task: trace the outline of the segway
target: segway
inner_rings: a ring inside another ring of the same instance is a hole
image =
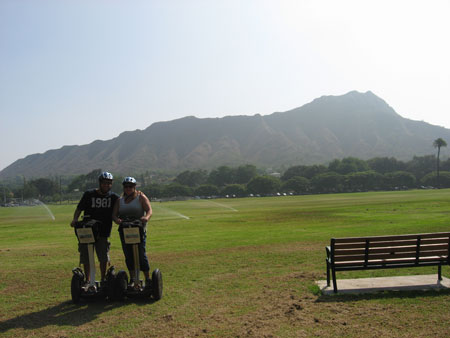
[[[94,245],[98,237],[101,222],[90,218],[89,216],[84,216],[82,221],[75,224],[75,233],[80,244],[87,245],[89,264],[89,273],[90,277],[88,281],[85,275],[80,267],[77,267],[72,270],[73,274],[71,282],[71,294],[73,303],[78,303],[82,298],[87,299],[105,298],[109,296],[111,298],[113,297],[115,273],[112,265],[108,270],[105,277],[106,280],[101,283],[95,280],[95,268]]]
[[[125,245],[132,247],[133,256],[134,276],[130,276],[130,284],[128,281],[128,275],[123,269],[118,272],[114,281],[114,294],[116,299],[124,299],[126,296],[131,298],[136,297],[150,297],[157,301],[162,298],[163,286],[161,271],[157,268],[152,273],[150,284],[144,284],[140,277],[140,261],[138,244],[142,242],[143,235],[145,231],[144,226],[140,220],[125,220],[121,223]]]

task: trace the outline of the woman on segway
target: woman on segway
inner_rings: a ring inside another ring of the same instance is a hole
[[[149,220],[152,214],[152,208],[149,200],[144,194],[136,189],[136,180],[132,177],[125,177],[122,183],[123,187],[123,193],[120,198],[116,202],[113,209],[113,219],[119,226],[119,232],[126,263],[130,276],[134,276],[134,269],[133,252],[131,246],[125,244],[122,224],[126,219],[139,220],[142,222],[141,241],[138,245],[139,253],[139,265],[141,270],[144,274],[146,281],[146,286],[150,284],[150,268],[146,252],[146,224]],[[139,282],[131,280],[130,283]]]

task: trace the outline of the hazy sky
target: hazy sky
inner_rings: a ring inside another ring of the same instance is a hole
[[[23,157],[68,145],[90,143],[97,139],[110,139],[127,130],[144,129],[154,122],[171,120],[189,115],[200,117],[265,114],[293,109],[324,95],[340,95],[352,90],[365,91],[370,90],[383,99],[404,117],[450,128],[450,0],[415,1],[313,0],[162,0],[158,1],[78,0],[0,0],[0,133],[2,137],[0,169]]]

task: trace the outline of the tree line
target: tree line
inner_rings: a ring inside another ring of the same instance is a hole
[[[195,197],[225,196],[240,197],[254,195],[266,196],[281,193],[304,194],[350,192],[407,189],[425,187],[450,187],[450,159],[440,162],[436,155],[416,156],[406,163],[391,157],[380,157],[364,160],[352,157],[332,160],[328,165],[297,165],[289,167],[281,173],[268,172],[250,164],[235,167],[221,166],[209,171],[202,169],[184,171],[170,177],[166,174],[148,172],[135,175],[138,182],[138,189],[154,199],[180,197]],[[35,198],[48,202],[57,202],[61,200],[78,200],[84,190],[98,187],[98,177],[102,170],[96,169],[87,174],[63,179],[57,177],[23,180],[23,185],[10,188],[4,187],[4,197],[26,198]],[[122,189],[121,183],[122,175],[116,174],[112,190],[120,193]]]
[[[272,173],[268,174],[257,170],[256,166],[250,165],[235,167],[221,166],[208,173],[204,170],[184,171],[176,176],[172,181],[166,184],[152,184],[141,188],[144,192],[155,198],[164,198],[176,196],[234,196],[238,197],[251,195],[273,195],[281,192],[299,194],[350,192],[407,189],[425,187],[450,187],[450,159],[441,163],[439,182],[437,181],[436,164],[436,158],[433,154],[425,156],[415,157],[410,161],[406,162],[386,157],[374,158],[366,161],[351,157],[334,160],[327,165],[300,165],[292,166],[285,170],[283,174]]]

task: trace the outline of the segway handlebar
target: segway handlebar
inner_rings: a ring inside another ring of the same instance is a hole
[[[93,219],[89,216],[84,216],[82,220],[75,223],[75,228],[81,228],[92,227],[92,228],[100,226],[102,223],[101,221],[94,219]]]
[[[121,227],[142,227],[142,229],[145,225],[141,220],[137,219],[124,217],[123,219],[122,217]]]

